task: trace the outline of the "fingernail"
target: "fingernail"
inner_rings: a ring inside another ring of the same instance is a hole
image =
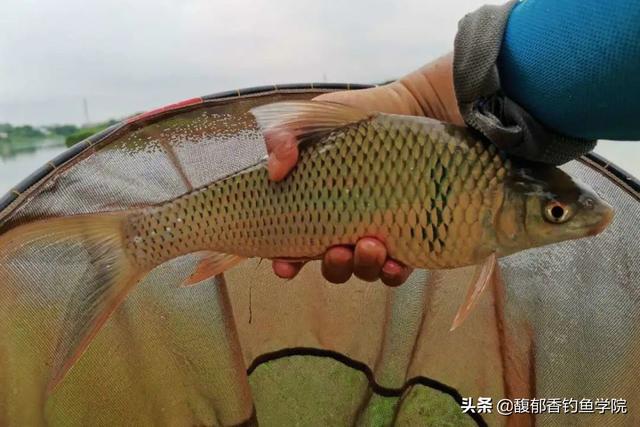
[[[376,249],[377,249],[378,246],[377,243],[369,240],[364,240],[360,242],[361,247],[366,250],[368,251],[372,251]]]
[[[401,270],[400,266],[396,264],[391,262],[387,262],[383,267],[383,272],[387,275],[392,276],[400,274]]]

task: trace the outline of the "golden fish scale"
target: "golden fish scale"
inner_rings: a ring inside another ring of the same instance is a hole
[[[434,122],[411,118],[381,115],[371,120],[352,125],[301,151],[299,163],[284,182],[269,182],[265,167],[258,167],[227,178],[162,205],[138,211],[130,216],[126,232],[129,252],[140,266],[155,265],[184,254],[202,250],[212,250],[250,257],[279,258],[318,257],[331,245],[353,244],[363,236],[375,236],[385,242],[391,256],[411,266],[436,269],[468,265],[479,261],[475,248],[492,237],[492,220],[501,200],[503,178],[507,175],[509,166],[492,146],[477,142],[461,129]]]

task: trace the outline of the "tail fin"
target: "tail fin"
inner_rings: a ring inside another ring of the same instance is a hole
[[[47,393],[51,393],[84,352],[91,341],[108,319],[146,272],[138,270],[125,251],[123,230],[127,212],[72,216],[38,221],[17,227],[0,236],[0,252],[13,253],[26,249],[36,249],[40,246],[60,245],[62,250],[71,246],[75,246],[86,251],[93,267],[88,269],[83,278],[78,296],[70,301],[67,312],[63,320],[61,335],[55,351],[51,377],[47,387]]]

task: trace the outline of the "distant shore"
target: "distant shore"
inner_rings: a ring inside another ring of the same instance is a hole
[[[116,120],[111,120],[80,127],[73,125],[56,125],[37,127],[27,125],[15,126],[5,123],[0,123],[0,158],[10,158],[20,154],[34,152],[41,148],[60,146],[65,146],[70,147],[117,122]]]

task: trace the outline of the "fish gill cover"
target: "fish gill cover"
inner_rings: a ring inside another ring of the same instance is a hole
[[[420,269],[397,290],[356,280],[340,286],[325,283],[316,264],[308,265],[296,279],[286,282],[274,277],[267,262],[249,261],[198,287],[179,288],[198,262],[194,255],[184,256],[155,268],[121,305],[52,395],[46,393],[65,321],[98,271],[91,251],[77,243],[34,245],[9,253],[0,248],[0,385],[0,425],[79,424],[108,425],[130,423],[229,425],[258,422],[262,425],[390,425],[422,425],[427,422],[502,425],[518,420],[524,424],[566,425],[576,414],[554,414],[501,416],[495,413],[463,415],[459,406],[463,397],[520,398],[621,398],[627,400],[630,414],[578,415],[581,425],[632,425],[639,422],[640,384],[635,373],[640,368],[639,325],[640,308],[639,199],[637,191],[596,163],[575,161],[562,168],[587,183],[611,202],[617,214],[611,226],[598,237],[549,246],[500,259],[500,269],[466,323],[451,333],[448,328],[473,274],[473,268],[454,269],[436,275]],[[68,161],[55,161],[0,214],[0,233],[39,219],[134,208],[167,201],[258,162],[265,155],[262,136],[249,109],[281,100],[308,99],[322,89],[291,87],[240,91],[162,110],[118,126],[89,141]]]

